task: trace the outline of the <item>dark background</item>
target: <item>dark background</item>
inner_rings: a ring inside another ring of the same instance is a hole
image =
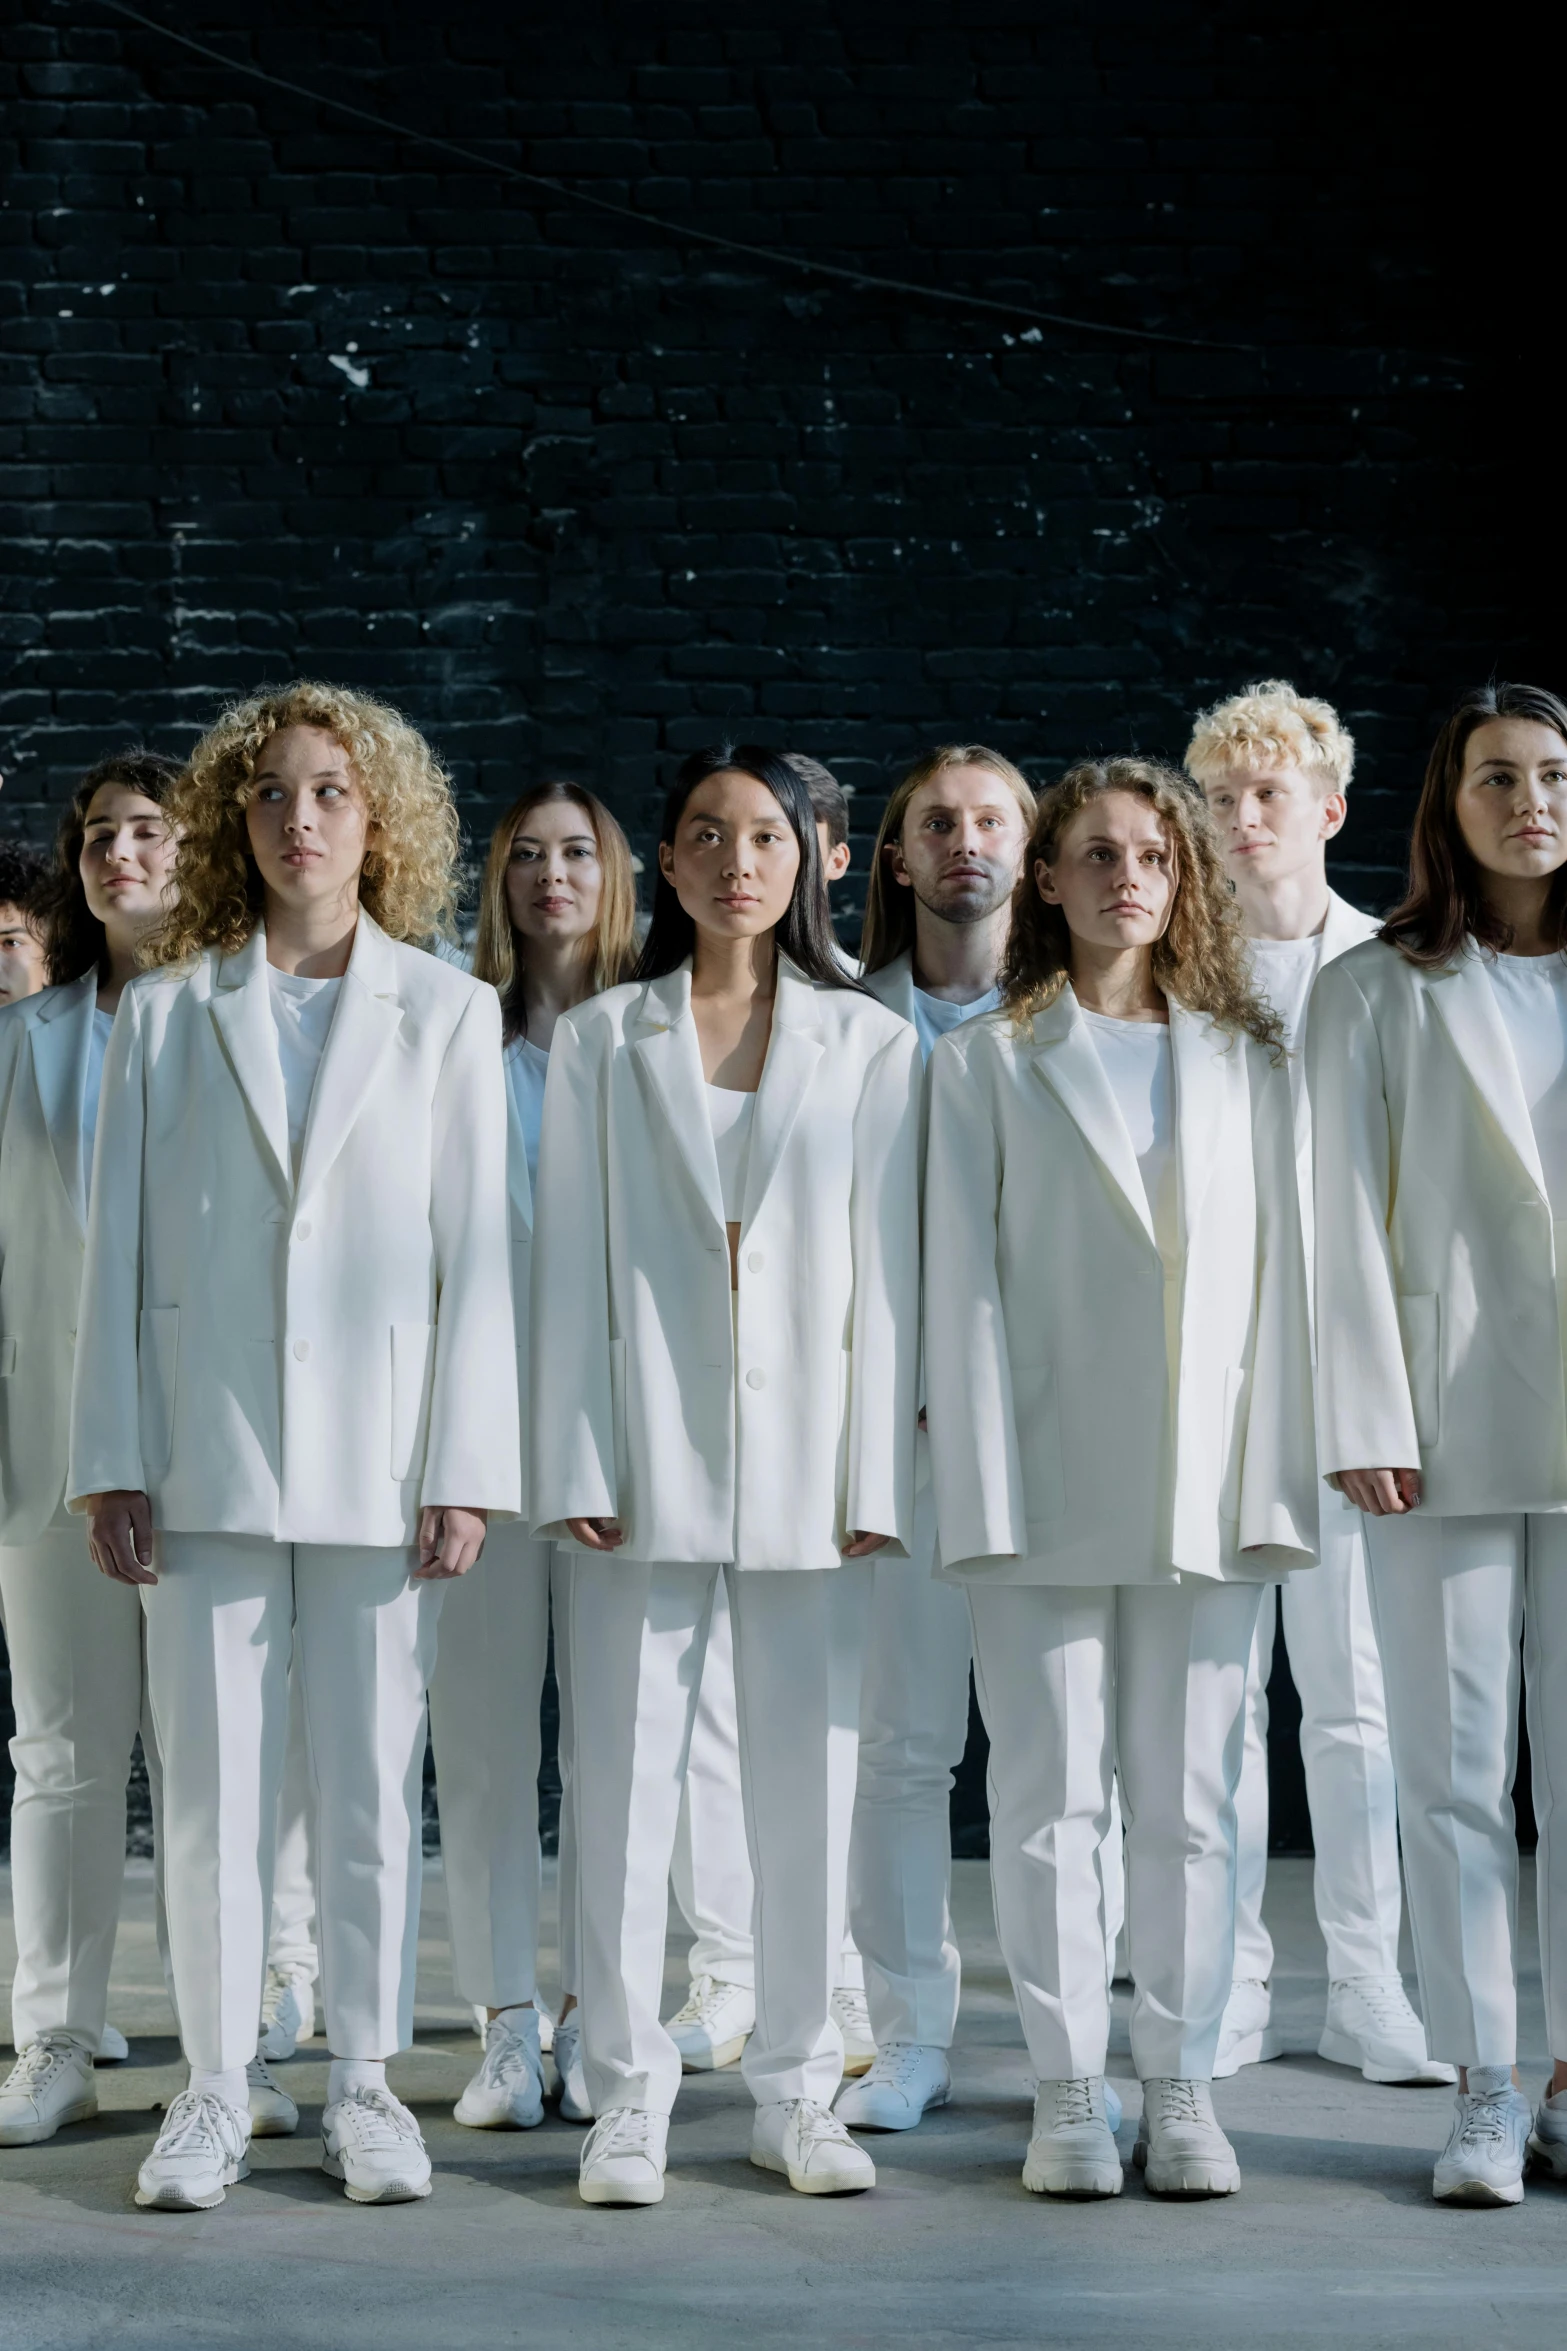
[[[6,207],[0,213],[0,828],[43,841],[84,763],[132,736],[181,752],[229,694],[305,671],[385,693],[427,731],[454,769],[475,851],[525,782],[564,771],[604,791],[646,855],[661,786],[682,750],[728,733],[813,751],[853,786],[858,869],[899,766],[932,739],[988,740],[1042,779],[1087,749],[1181,752],[1196,705],[1280,672],[1339,703],[1361,748],[1337,880],[1367,906],[1391,899],[1426,743],[1455,693],[1496,670],[1560,685],[1553,564],[1555,315],[1529,283],[1527,246],[1548,159],[1475,115],[1474,59],[1435,28],[1346,1],[898,0],[572,1],[502,11],[474,0],[191,0],[147,6],[232,61],[209,64],[92,0],[5,2],[0,17]],[[964,296],[958,303],[835,283],[602,214],[430,149],[419,130],[670,222]],[[1277,1840],[1300,1850],[1305,1827],[1281,1681]],[[379,132],[235,70],[248,62],[405,127]],[[983,312],[979,297],[1136,331],[1122,338]]]

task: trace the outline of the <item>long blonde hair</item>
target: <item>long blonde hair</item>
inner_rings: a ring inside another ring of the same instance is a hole
[[[993,772],[1011,791],[1031,826],[1036,814],[1035,794],[1020,770],[1002,755],[982,745],[941,745],[928,752],[901,780],[890,797],[879,828],[869,874],[861,941],[861,968],[867,973],[877,972],[912,947],[916,931],[913,891],[897,886],[888,871],[888,846],[900,842],[907,810],[916,792],[946,771],[959,766],[976,766]]]
[[[365,797],[370,820],[358,899],[377,924],[396,940],[423,940],[450,931],[460,831],[448,777],[424,739],[393,707],[347,689],[315,681],[297,681],[230,705],[196,745],[168,800],[170,825],[180,834],[175,873],[177,899],[142,953],[146,965],[182,963],[212,947],[234,954],[251,938],[264,904],[263,886],[248,844],[245,819],[260,755],[273,736],[292,726],[311,726],[331,735],[346,753]]]
[[[1122,793],[1145,801],[1164,826],[1175,861],[1175,889],[1168,926],[1152,948],[1152,976],[1163,994],[1233,1033],[1245,1032],[1282,1059],[1283,1025],[1252,984],[1241,922],[1206,805],[1186,779],[1153,761],[1126,757],[1078,763],[1042,796],[1015,894],[1009,942],[1000,977],[1003,1004],[1019,1031],[1060,995],[1070,976],[1072,938],[1062,909],[1041,899],[1035,876],[1036,864],[1055,865],[1066,828],[1081,811],[1111,794]]]
[[[512,804],[493,830],[482,882],[473,974],[496,988],[502,999],[504,1033],[508,1041],[527,1032],[522,980],[526,945],[512,925],[505,882],[514,837],[524,818],[542,804],[564,801],[582,810],[594,835],[603,877],[594,941],[593,994],[630,978],[637,954],[635,873],[627,836],[606,806],[587,788],[572,782],[551,780],[535,785]]]

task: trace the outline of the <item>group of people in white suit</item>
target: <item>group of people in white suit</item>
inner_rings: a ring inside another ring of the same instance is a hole
[[[750,2158],[806,2194],[873,2186],[860,2131],[909,2129],[948,2099],[959,1984],[946,1811],[973,1679],[988,1733],[996,1921],[1038,2087],[1022,2181],[1042,2196],[1109,2197],[1124,2183],[1106,2051],[1122,1918],[1142,2110],[1133,2158],[1156,2195],[1223,2196],[1240,2185],[1210,2083],[1278,2050],[1265,1928],[1267,1684],[1279,1611],[1298,1686],[1330,1989],[1321,2054],[1381,2082],[1458,2084],[1434,2191],[1444,2201],[1515,2203],[1529,2161],[1567,2177],[1567,2058],[1533,2110],[1516,2083],[1516,1849],[1511,1814],[1522,1637],[1539,1828],[1540,1923],[1552,2051],[1567,2047],[1550,1800],[1567,1642],[1553,1523],[1567,1515],[1567,1402],[1557,1230],[1567,1208],[1567,707],[1537,688],[1471,694],[1438,737],[1415,822],[1409,895],[1381,926],[1329,890],[1323,852],[1345,821],[1354,746],[1331,708],[1272,680],[1202,715],[1181,775],[1138,757],[1080,762],[1042,795],[983,745],[933,751],[892,793],[876,844],[859,965],[833,939],[827,889],[849,860],[845,799],[816,762],[744,745],[691,756],[668,794],[645,933],[625,836],[582,786],[537,786],[495,830],[471,958],[449,947],[459,833],[449,783],[419,734],[367,697],[306,683],[228,709],[182,767],[130,752],[83,779],[29,925],[51,981],[0,1010],[0,1580],[17,1718],[15,2068],[0,2089],[0,2144],[32,2145],[97,2112],[131,1746],[140,1733],[155,1800],[160,1936],[189,2072],[138,2174],[140,2204],[203,2210],[247,2173],[250,2136],[299,2124],[272,2067],[325,2019],[322,2167],[358,2203],[428,2195],[431,2160],[385,2066],[411,2040],[426,1723],[437,1763],[455,1984],[485,2034],[459,2123],[529,2129],[553,2094],[584,2125],[579,2191],[596,2206],[658,2203],[681,2070],[739,2061],[756,2103]],[[561,1709],[560,1980],[556,2014],[540,2001],[539,1701],[552,1642]],[[690,1999],[660,2018],[670,1881],[695,1933]],[[1398,1973],[1401,1830],[1424,2026]]]

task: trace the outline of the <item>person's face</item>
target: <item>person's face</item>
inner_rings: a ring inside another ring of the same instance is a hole
[[[884,850],[896,884],[913,890],[917,902],[938,919],[961,927],[988,918],[1009,899],[1020,869],[1029,830],[1022,808],[1003,779],[986,767],[967,765],[947,769],[915,791],[905,809],[900,839]]]
[[[0,1005],[17,1002],[41,990],[47,981],[43,943],[20,908],[8,903],[0,903]]]
[[[1534,720],[1496,718],[1477,726],[1468,738],[1454,809],[1461,835],[1481,871],[1514,881],[1543,880],[1567,862],[1567,742],[1550,726]]]
[[[598,922],[604,877],[596,836],[586,812],[568,800],[549,800],[528,811],[513,834],[505,878],[508,913],[514,930],[525,938],[568,945],[590,938]]]
[[[1341,829],[1347,812],[1346,796],[1337,790],[1324,790],[1320,781],[1294,762],[1259,760],[1227,769],[1202,788],[1222,845],[1231,879],[1243,886],[1250,880],[1268,886],[1316,865],[1324,843]]]
[[[824,881],[829,885],[839,879],[848,868],[852,858],[848,841],[832,844],[828,828],[824,821],[817,820],[816,829]]]
[[[97,788],[87,808],[79,873],[88,907],[112,938],[132,939],[151,929],[166,911],[178,845],[160,805],[125,784],[108,783]]]
[[[277,732],[262,750],[245,813],[249,845],[267,892],[280,903],[302,911],[336,902],[356,904],[359,878],[364,863],[369,826],[368,804],[345,749],[324,729],[297,724]]]
[[[722,938],[756,937],[777,926],[788,910],[800,864],[800,846],[787,817],[769,787],[738,771],[719,771],[693,790],[680,817],[673,842],[659,844],[660,869],[695,925]]]
[[[1074,940],[1111,951],[1151,947],[1167,929],[1176,895],[1176,860],[1164,822],[1145,799],[1125,792],[1110,792],[1076,812],[1059,837],[1055,862],[1036,861],[1034,878],[1042,900],[1060,907]]]

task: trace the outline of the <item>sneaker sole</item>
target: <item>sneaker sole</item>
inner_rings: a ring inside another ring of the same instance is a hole
[[[873,2050],[865,2054],[846,2055],[843,2065],[843,2076],[848,2079],[856,2078],[868,2072],[875,2062],[876,2052]]]
[[[803,2194],[822,2196],[864,2193],[875,2186],[874,2166],[870,2179],[852,2181],[819,2179],[795,2173],[783,2157],[752,2148],[749,2161],[755,2166],[785,2176],[792,2190]]]
[[[1542,2140],[1535,2131],[1531,2133],[1527,2143],[1529,2156],[1543,2171],[1558,2179],[1567,2178],[1567,2144]]]
[[[184,2212],[215,2209],[224,2202],[226,2188],[247,2179],[251,2170],[247,2158],[225,2168],[222,2184],[212,2194],[202,2197],[195,2196],[173,2184],[157,2192],[149,2193],[138,2184],[134,2199],[137,2206],[146,2209]]]
[[[1133,2151],[1133,2166],[1144,2173],[1145,2185],[1150,2194],[1176,2200],[1198,2200],[1238,2193],[1241,2184],[1238,2166],[1206,2165],[1197,2162],[1168,2172],[1150,2168],[1148,2158],[1148,2143],[1140,2138]]]
[[[680,2049],[683,2072],[694,2072],[720,2070],[737,2062],[741,2056],[750,2034],[741,2034],[716,2045],[710,2053]]]
[[[844,2110],[841,2105],[834,2109],[840,2121],[849,2129],[888,2132],[904,2131],[916,2127],[926,2114],[946,2106],[950,2102],[951,2091],[950,2086],[931,2096],[921,2107],[899,2119],[893,2119]]]
[[[1386,2086],[1453,2086],[1456,2080],[1455,2070],[1429,2060],[1406,2067],[1384,2067],[1367,2062],[1359,2045],[1349,2036],[1325,2028],[1319,2041],[1317,2053],[1322,2060],[1356,2070],[1367,2081]]]
[[[1444,2190],[1433,2185],[1433,2199],[1446,2204],[1483,2208],[1516,2206],[1524,2200],[1524,2187],[1521,2179],[1499,2187],[1479,2180],[1462,2181]]]
[[[1030,2160],[1026,2161],[1021,2175],[1022,2185],[1032,2194],[1068,2200],[1099,2200],[1118,2196],[1123,2192],[1124,2175],[1118,2162],[1114,2167],[1086,2165],[1068,2166],[1048,2170]]]
[[[480,2118],[464,2114],[460,2101],[453,2111],[453,2120],[464,2127],[481,2130],[528,2130],[542,2125],[544,2114],[542,2101],[536,2112],[520,2116],[510,2113],[492,2117]]]
[[[1281,2030],[1271,2025],[1245,2037],[1220,2059],[1215,2060],[1212,2079],[1227,2079],[1247,2065],[1271,2062],[1285,2055],[1285,2045]]]
[[[579,2179],[579,2197],[585,2204],[600,2207],[642,2208],[659,2204],[664,2200],[665,2182],[661,2176],[644,2190],[636,2191],[599,2182]]]
[[[0,2132],[0,2147],[26,2146],[46,2143],[61,2129],[76,2123],[95,2119],[99,2112],[97,2101],[93,2098],[81,2102],[55,2117],[52,2121],[19,2126]]]
[[[371,2205],[419,2200],[430,2197],[434,2182],[428,2179],[421,2184],[410,2180],[382,2182],[373,2188],[358,2187],[348,2181],[340,2158],[324,2153],[321,2165],[324,2174],[342,2184],[347,2200],[359,2205]]]
[[[263,2138],[293,2136],[299,2128],[299,2115],[296,2107],[291,2119],[274,2116],[251,2116],[251,2138]]]

